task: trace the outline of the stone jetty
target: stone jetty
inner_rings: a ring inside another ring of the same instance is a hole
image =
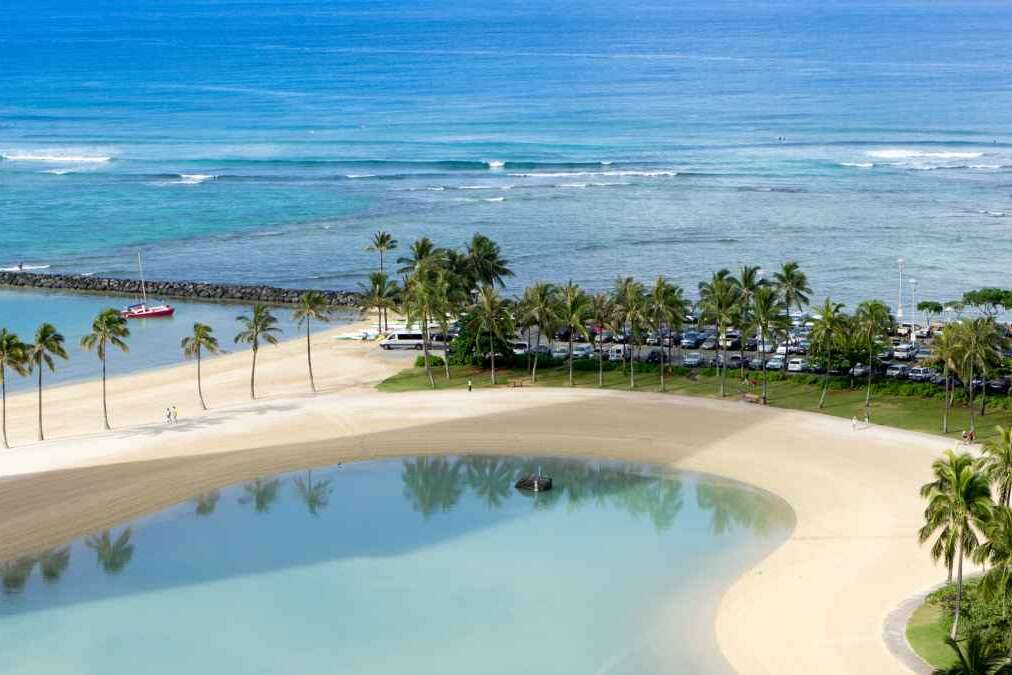
[[[260,302],[272,304],[293,305],[306,290],[257,285],[218,284],[187,281],[169,281],[147,280],[145,284],[147,295],[160,298],[171,298],[213,301]],[[137,297],[141,296],[141,283],[139,279],[131,279],[62,274],[46,274],[23,272],[0,272],[0,287],[71,291]],[[320,290],[333,306],[355,308],[359,306],[360,296],[356,293],[344,291]]]

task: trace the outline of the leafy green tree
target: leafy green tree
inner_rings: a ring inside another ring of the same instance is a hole
[[[974,561],[988,567],[980,581],[978,592],[985,600],[1000,601],[1007,614],[1012,598],[1012,512],[1007,505],[1001,505],[994,510],[994,514],[986,530],[987,540],[982,543],[974,553]],[[1008,657],[1012,657],[1012,634],[1010,636]]]
[[[0,411],[0,427],[3,446],[5,449],[10,447],[8,441],[6,423],[6,372],[9,370],[23,376],[27,373],[26,360],[26,346],[20,340],[17,335],[5,329],[0,329],[0,400],[2,400],[2,411]]]
[[[1012,671],[1008,658],[1000,652],[997,646],[986,641],[983,636],[977,633],[972,633],[962,647],[953,637],[946,638],[946,643],[955,654],[957,662],[951,666],[935,668],[932,675],[1009,675]]]
[[[958,633],[963,591],[963,560],[965,556],[972,556],[980,543],[977,532],[986,529],[991,520],[993,508],[988,480],[977,468],[973,459],[968,453],[958,454],[948,450],[943,457],[933,462],[932,467],[935,479],[921,487],[921,494],[928,502],[924,512],[925,523],[919,531],[919,540],[922,544],[937,534],[930,556],[936,561],[944,556],[947,543],[952,540],[956,541],[957,583],[957,595],[951,636],[954,640]]]
[[[126,341],[130,334],[126,319],[117,310],[110,308],[103,311],[93,320],[91,332],[83,336],[80,343],[83,348],[88,351],[95,350],[102,364],[102,395],[104,428],[109,431],[110,427],[108,416],[106,387],[107,353],[109,344],[125,352],[129,350]]]
[[[513,318],[508,311],[506,303],[495,288],[489,285],[481,286],[474,303],[470,306],[467,322],[476,334],[486,336],[490,352],[491,364],[491,384],[496,385],[495,357],[497,349],[495,343],[496,339],[504,340],[512,335],[513,327]]]
[[[934,365],[941,365],[943,370],[944,387],[942,427],[943,433],[948,433],[950,414],[954,393],[952,374],[959,371],[963,358],[963,346],[960,335],[960,324],[949,324],[938,334],[933,339],[933,352],[930,362]]]
[[[710,282],[701,282],[699,288],[704,318],[715,323],[718,329],[718,337],[721,349],[722,359],[720,370],[720,385],[719,389],[721,398],[726,395],[727,347],[728,342],[727,333],[737,315],[737,310],[742,300],[742,291],[740,286],[731,278],[725,269],[712,276]]]
[[[181,341],[181,347],[186,358],[194,358],[196,362],[198,397],[203,410],[208,410],[202,392],[201,360],[203,352],[214,354],[219,352],[219,344],[217,338],[213,334],[213,329],[206,324],[195,322],[190,335],[185,337]]]
[[[542,335],[548,335],[550,340],[556,329],[562,322],[558,288],[553,284],[546,282],[537,282],[525,290],[523,302],[523,319],[536,328],[536,340],[534,351],[532,374],[532,381],[536,382],[538,361]]]
[[[275,334],[282,332],[277,326],[277,319],[270,311],[267,305],[262,303],[257,303],[253,306],[251,315],[241,315],[236,318],[242,328],[234,338],[235,344],[250,344],[252,351],[252,362],[250,382],[250,396],[251,400],[255,399],[255,376],[257,356],[262,341],[273,345],[278,344],[278,339]]]
[[[665,358],[667,354],[667,363],[671,362],[670,345],[674,343],[674,334],[682,325],[686,312],[686,302],[681,288],[670,283],[662,276],[658,276],[649,292],[647,314],[652,329],[656,331],[661,341],[660,345],[661,349],[660,390],[666,391],[665,374],[666,367]],[[663,338],[665,331],[668,335],[669,348],[666,354]]]
[[[328,323],[332,320],[333,312],[329,302],[324,294],[316,290],[310,290],[300,296],[297,307],[293,313],[292,318],[300,327],[304,324],[306,328],[307,361],[309,378],[312,392],[316,394],[316,389],[312,366],[310,325],[313,320],[322,323]]]
[[[918,303],[916,309],[924,314],[926,326],[930,326],[933,318],[941,315],[944,311],[944,307],[941,302],[926,300]]]
[[[93,535],[86,540],[86,545],[96,552],[97,562],[107,574],[116,574],[122,571],[131,560],[134,552],[134,546],[131,542],[132,529],[128,526],[119,536],[113,539],[110,531],[106,530],[99,535]]]
[[[761,267],[752,265],[744,265],[739,268],[739,274],[732,279],[739,287],[741,291],[741,300],[738,306],[738,315],[735,323],[744,329],[752,324],[751,314],[755,293],[761,288],[770,284],[763,276]],[[739,355],[741,362],[741,379],[745,378],[745,335],[740,342]]]
[[[761,399],[763,404],[768,403],[768,379],[766,351],[767,339],[772,337],[789,326],[789,318],[787,312],[787,308],[776,289],[770,286],[763,286],[755,291],[752,302],[752,308],[750,314],[753,329],[759,337],[760,347],[763,364],[762,370],[763,374]]]
[[[300,499],[306,506],[311,515],[317,516],[319,511],[329,506],[329,499],[333,490],[330,478],[313,483],[312,470],[308,468],[305,480],[300,476],[295,478],[295,487]]]
[[[369,284],[359,284],[360,292],[360,308],[364,316],[370,310],[377,310],[377,332],[382,333],[385,329],[384,325],[388,310],[396,306],[399,296],[399,285],[394,281],[390,280],[386,274],[381,272],[371,272],[369,276]]]
[[[961,357],[960,366],[960,375],[964,383],[969,409],[971,431],[975,431],[974,400],[974,390],[973,381],[976,374],[980,374],[985,381],[987,370],[994,364],[1001,361],[1001,351],[1004,341],[1000,334],[994,321],[989,318],[977,318],[960,322],[956,331]],[[982,391],[982,398],[986,399],[986,394]],[[985,411],[982,403],[981,414]]]
[[[425,262],[435,258],[441,257],[443,253],[428,237],[422,237],[411,244],[408,255],[400,257],[397,261],[401,266],[397,271],[403,275],[409,275],[415,272],[418,267]]]
[[[466,247],[466,260],[471,279],[479,286],[504,286],[504,278],[513,276],[513,272],[509,267],[509,261],[502,256],[499,245],[486,236],[476,232]]]
[[[585,324],[589,318],[590,300],[586,293],[577,285],[570,281],[561,289],[560,298],[560,305],[562,322],[568,328],[568,386],[573,386],[573,346],[575,334],[580,334],[589,340],[589,333]]]
[[[38,441],[44,441],[42,405],[43,373],[44,367],[48,368],[50,372],[55,372],[54,356],[65,360],[69,357],[64,347],[65,339],[52,324],[42,323],[36,331],[33,344],[25,345],[26,361],[29,369],[37,370],[37,399]]]
[[[1009,507],[1012,494],[1012,427],[997,425],[995,429],[997,435],[984,443],[980,460],[980,468],[998,492],[998,498],[997,503],[1002,506]]]
[[[890,332],[893,326],[893,319],[885,303],[879,300],[869,300],[860,303],[855,314],[856,328],[867,349],[868,365],[866,397],[865,402],[865,418],[870,420],[870,409],[872,376],[876,363],[875,351],[882,337]]]
[[[431,282],[431,294],[433,317],[440,329],[442,337],[445,378],[450,380],[449,359],[449,346],[450,316],[457,317],[467,301],[466,290],[463,286],[461,277],[448,268],[439,268]]]
[[[823,380],[823,387],[818,406],[819,410],[823,408],[829,385],[830,371],[832,367],[833,347],[838,338],[844,322],[842,311],[844,304],[832,302],[828,296],[822,305],[816,309],[818,316],[815,320],[811,337],[814,350],[825,357],[825,374]]]
[[[989,319],[994,319],[1001,309],[1006,309],[1012,305],[1012,300],[1010,300],[1010,291],[998,288],[989,287],[965,292],[962,298],[962,302],[966,305],[977,308]]]
[[[809,294],[811,293],[806,274],[801,271],[797,262],[792,261],[784,264],[779,271],[774,274],[774,285],[789,310],[793,307],[802,312],[809,302]]]

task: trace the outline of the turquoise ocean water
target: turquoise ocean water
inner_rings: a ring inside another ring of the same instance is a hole
[[[789,506],[771,495],[731,481],[690,473],[662,474],[629,464],[471,457],[460,459],[424,458],[346,465],[265,478],[221,491],[36,556],[4,563],[0,599],[0,673],[95,674],[261,673],[504,674],[533,670],[551,675],[697,673],[701,675],[729,675],[713,636],[713,618],[722,588],[787,538],[795,520]],[[557,489],[534,497],[517,493],[512,480],[540,464],[553,476]]]
[[[866,297],[896,298],[896,258],[904,256],[921,298],[951,299],[969,287],[1007,284],[1008,231],[1012,218],[1012,4],[983,0],[725,1],[686,3],[585,0],[553,2],[466,0],[447,7],[401,0],[112,2],[10,0],[0,6],[0,265],[132,277],[136,251],[143,251],[149,277],[354,288],[376,262],[363,248],[373,230],[388,229],[405,245],[422,234],[455,246],[477,229],[500,240],[517,273],[511,289],[541,277],[603,288],[619,273],[648,277],[663,272],[690,290],[715,267],[754,263],[770,268],[795,258],[808,270],[818,298],[828,293],[851,305]],[[30,307],[32,322],[61,319],[58,308],[41,300]],[[15,311],[0,298],[0,325]]]

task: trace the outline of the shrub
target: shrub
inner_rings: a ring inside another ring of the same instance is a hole
[[[441,367],[444,365],[444,361],[442,357],[434,354],[430,354],[429,361],[430,367]],[[414,364],[416,368],[424,368],[425,365],[424,360],[424,355],[417,356]]]

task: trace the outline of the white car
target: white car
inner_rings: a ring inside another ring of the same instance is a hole
[[[551,354],[551,358],[556,359],[567,359],[569,355],[569,350],[568,345],[557,345],[552,347]]]
[[[595,351],[593,345],[585,343],[574,344],[573,349],[573,355],[574,359],[587,359],[591,358],[595,355]]]
[[[766,368],[769,370],[782,370],[784,367],[784,359],[780,356],[776,356],[766,361]]]
[[[804,359],[796,358],[791,358],[787,363],[787,372],[804,372],[806,368],[806,363]]]

